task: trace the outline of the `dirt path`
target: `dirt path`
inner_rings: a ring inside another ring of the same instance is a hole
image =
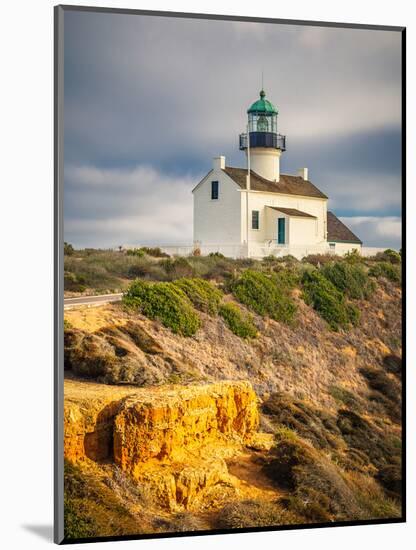
[[[227,461],[228,472],[238,478],[243,486],[246,486],[248,490],[258,489],[259,497],[266,500],[275,500],[284,494],[274,486],[270,479],[266,476],[262,470],[261,453],[247,452]]]

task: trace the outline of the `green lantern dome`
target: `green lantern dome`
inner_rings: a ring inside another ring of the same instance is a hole
[[[269,115],[278,114],[277,108],[269,101],[265,98],[265,94],[264,90],[260,90],[260,99],[253,103],[247,112],[248,114],[253,113],[253,114],[257,113],[259,114],[264,113]]]

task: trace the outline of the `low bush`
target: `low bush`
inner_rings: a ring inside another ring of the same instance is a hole
[[[342,434],[343,438],[350,448],[356,449],[364,453],[375,467],[380,468],[393,463],[398,463],[400,460],[401,451],[395,440],[388,436],[373,423],[354,412],[346,409],[342,409],[338,413],[337,425]]]
[[[400,264],[401,262],[401,254],[394,250],[390,249],[386,249],[385,251],[377,253],[375,257],[373,258],[377,261],[382,261],[389,262],[393,264]]]
[[[143,531],[139,525],[137,515],[133,515],[123,504],[117,494],[96,477],[77,466],[66,461],[64,473],[64,533],[66,539],[73,539],[103,536],[137,534]]]
[[[164,252],[158,247],[141,247],[139,250],[144,254],[154,257],[159,258],[170,258],[169,254],[168,254]]]
[[[311,254],[302,258],[302,263],[305,263],[310,264],[316,267],[319,267],[326,264],[326,263],[333,262],[334,260],[334,255],[330,254]]]
[[[360,369],[361,373],[366,379],[371,388],[378,391],[387,397],[391,399],[395,399],[399,398],[400,394],[400,387],[396,379],[387,375],[384,371],[378,368],[370,367],[364,367]]]
[[[388,355],[383,358],[383,365],[386,370],[391,373],[395,375],[399,378],[401,378],[402,374],[402,358],[396,355]]]
[[[299,522],[299,519],[293,514],[289,513],[276,503],[272,502],[251,500],[245,500],[245,501],[229,503],[219,511],[217,526],[222,529],[234,529],[252,527],[269,527],[281,525],[286,525]]]
[[[64,255],[71,256],[73,255],[75,251],[73,245],[69,243],[65,242],[64,243]]]
[[[196,515],[191,512],[182,512],[175,514],[168,520],[166,525],[163,529],[163,532],[170,532],[174,533],[181,532],[197,531],[206,530],[207,527],[204,521]]]
[[[332,449],[337,447],[340,433],[336,423],[336,418],[329,414],[287,394],[277,392],[271,394],[267,400],[262,404],[262,412],[270,418],[272,425],[276,426],[276,440],[281,440],[285,438],[293,439],[295,434],[309,440],[316,449]]]
[[[397,497],[402,495],[402,469],[400,465],[396,464],[390,464],[379,469],[377,473],[376,478],[383,487],[392,495]]]
[[[303,291],[303,297],[306,303],[314,308],[328,324],[332,330],[337,331],[341,328],[346,328],[351,324],[357,324],[359,317],[359,312],[355,306],[347,303],[343,294],[321,272],[315,269],[304,272],[302,279]]]
[[[401,418],[401,387],[397,377],[391,374],[390,377],[384,370],[368,366],[360,369],[360,373],[364,376],[369,386],[374,392],[370,395],[370,399],[382,405],[393,421],[399,422]]]
[[[193,270],[194,276],[203,278],[209,280],[214,280],[218,282],[221,282],[230,278],[237,268],[236,260],[226,258],[220,254],[215,253],[208,256],[194,256],[187,258],[187,259]]]
[[[96,521],[91,517],[82,514],[83,508],[77,504],[77,502],[70,498],[65,496],[64,499],[64,531],[66,539],[76,539],[97,536],[98,532]]]
[[[169,280],[173,280],[184,277],[192,277],[195,275],[195,271],[190,262],[187,258],[182,257],[178,257],[173,259],[169,258],[160,262],[160,266],[164,269],[167,275]]]
[[[257,329],[253,322],[253,319],[251,315],[244,313],[238,305],[231,302],[220,305],[219,312],[220,316],[222,317],[230,330],[236,335],[243,338],[254,338],[257,334]]]
[[[131,284],[123,297],[123,301],[126,305],[137,308],[146,316],[152,319],[158,320],[165,326],[169,328],[174,332],[186,336],[190,336],[194,335],[200,326],[200,320],[191,302],[184,292],[176,286],[170,283],[153,283],[137,280]]]
[[[129,320],[124,326],[111,326],[103,327],[93,334],[77,329],[66,329],[64,335],[64,366],[66,370],[71,369],[74,374],[83,378],[91,378],[106,384],[130,384],[138,386],[154,386],[163,383],[187,383],[199,379],[199,374],[194,365],[184,359],[178,360],[165,354],[163,347],[159,344],[157,339],[145,330],[142,323]],[[158,357],[145,357],[149,355]]]
[[[297,439],[298,435],[296,431],[285,426],[281,426],[279,427],[278,427],[275,433],[275,439],[277,443],[280,442],[284,440],[290,440],[292,441]]]
[[[175,281],[173,284],[183,291],[190,300],[196,309],[214,315],[218,314],[219,305],[223,295],[222,292],[211,283],[201,278],[182,278]]]
[[[233,294],[239,301],[257,313],[262,316],[268,316],[277,321],[289,323],[293,321],[296,310],[295,304],[290,296],[291,285],[281,276],[269,276],[258,271],[247,269],[241,275],[231,282],[230,287]]]
[[[395,283],[401,283],[401,264],[394,264],[387,262],[382,261],[374,264],[369,271],[369,275],[378,278],[384,278],[389,280]]]
[[[155,261],[150,259],[144,255],[136,257],[136,261],[128,268],[127,277],[132,278],[142,278],[151,280],[162,281],[167,280],[167,275],[164,269]]]
[[[326,278],[340,291],[347,296],[354,299],[368,299],[374,291],[375,287],[374,283],[369,277],[363,266],[357,263],[349,263],[345,261],[338,261],[333,263],[328,263],[322,267],[321,271]]]
[[[345,261],[351,264],[363,263],[364,259],[363,258],[357,249],[353,249],[345,254],[343,257],[344,261]]]
[[[143,257],[145,256],[145,253],[143,249],[139,248],[135,248],[133,249],[128,249],[126,253],[128,256]]]
[[[66,291],[77,292],[83,292],[87,289],[86,283],[86,279],[82,274],[78,274],[70,272],[64,272],[64,288]]]
[[[322,454],[301,439],[289,440],[285,439],[276,445],[263,469],[266,475],[280,488],[290,491],[291,495],[286,501],[288,509],[304,516],[310,521],[329,521],[335,517],[339,519],[358,519],[361,512],[356,497],[338,468]]]
[[[329,391],[330,395],[337,401],[342,403],[348,407],[357,410],[361,410],[363,407],[363,403],[361,399],[354,394],[348,390],[340,386],[332,385],[334,386],[330,386]]]

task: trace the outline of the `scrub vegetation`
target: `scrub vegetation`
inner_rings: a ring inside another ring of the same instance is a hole
[[[219,314],[224,320],[229,329],[236,335],[245,338],[254,338],[257,334],[257,329],[253,321],[253,317],[243,311],[237,304],[230,302],[220,305]]]
[[[77,285],[92,293],[110,289],[124,291],[122,302],[95,308],[76,309],[65,311],[64,340],[66,382],[97,387],[97,393],[133,390],[141,392],[182,392],[184,386],[203,386],[228,380],[249,380],[258,398],[260,439],[244,442],[240,455],[220,455],[238,489],[232,488],[226,476],[183,509],[168,510],[160,492],[124,474],[109,459],[65,465],[65,533],[68,538],[145,533],[242,528],[400,518],[402,493],[401,310],[401,254],[388,250],[370,259],[351,254],[344,257],[314,255],[299,261],[292,257],[233,260],[216,253],[209,256],[165,257],[155,251],[78,251],[66,244],[65,279],[67,293],[78,294]],[[96,417],[103,425],[96,433],[99,443],[110,420],[111,406]],[[188,467],[206,467],[205,463],[196,462]],[[83,395],[80,412],[88,400]]]
[[[248,269],[230,283],[230,288],[235,298],[261,316],[267,316],[277,321],[289,323],[293,321],[296,310],[296,306],[290,295],[291,284],[289,283],[287,277],[282,278],[277,275],[269,275],[259,271]]]
[[[186,336],[193,336],[200,326],[200,320],[192,305],[187,295],[177,286],[171,283],[153,283],[137,280],[130,285],[130,286],[123,299],[125,304],[130,307],[136,308],[143,314],[151,319],[157,320],[174,332]]]

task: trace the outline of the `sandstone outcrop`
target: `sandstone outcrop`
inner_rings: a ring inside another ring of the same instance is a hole
[[[256,430],[259,420],[256,396],[249,382],[222,382],[204,386],[191,386],[179,389],[166,390],[152,394],[146,399],[141,401],[134,397],[126,400],[121,411],[117,414],[114,424],[114,452],[115,462],[124,470],[134,473],[142,464],[151,460],[172,461],[183,460],[189,452],[194,452],[209,444],[220,446],[229,445],[231,441],[247,442]]]
[[[256,394],[249,383],[244,381],[233,382],[229,381],[201,386],[174,386],[154,388],[116,388],[92,383],[67,380],[65,384],[65,422],[64,445],[65,457],[73,463],[89,459],[98,462],[113,462],[138,483],[147,487],[161,506],[173,510],[188,509],[197,504],[206,490],[218,486],[237,492],[237,480],[228,473],[226,459],[238,455],[244,447],[258,447],[259,436],[258,432],[259,416]],[[269,433],[259,437],[263,444],[266,438],[271,445]]]

